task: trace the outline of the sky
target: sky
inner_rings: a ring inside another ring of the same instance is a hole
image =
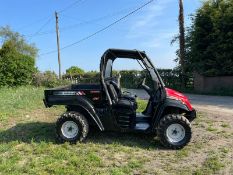
[[[58,68],[57,53],[43,54],[57,49],[55,27],[55,17],[54,12],[58,10],[59,14],[60,42],[61,48],[65,46],[80,40],[92,34],[122,17],[150,0],[147,0],[78,0],[6,0],[8,1],[1,0],[0,12],[1,10],[0,26],[4,26],[9,25],[12,30],[16,31],[25,36],[26,40],[30,43],[34,43],[39,50],[39,55],[36,60],[36,66],[42,71],[49,70],[58,72]],[[101,56],[107,48],[137,49],[146,51],[156,68],[174,68],[177,64],[173,61],[176,57],[175,52],[178,47],[177,43],[171,47],[170,41],[178,32],[178,0],[155,0],[139,11],[106,30],[94,36],[71,47],[69,47],[61,51],[61,58],[62,72],[72,66],[77,66],[87,71],[94,70],[99,70],[99,64]],[[185,23],[186,27],[190,25],[190,15],[194,13],[201,5],[200,0],[184,0]],[[134,69],[135,65],[130,63],[128,64],[118,64],[116,69]]]

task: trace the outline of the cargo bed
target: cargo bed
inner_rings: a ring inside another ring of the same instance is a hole
[[[44,91],[45,98],[44,99],[44,103],[46,107],[50,107],[54,105],[66,105],[70,103],[72,101],[78,100],[81,96],[85,98],[89,99],[95,103],[96,102],[97,103],[101,100],[102,96],[101,89],[101,85],[99,84],[73,84],[73,85],[55,88],[49,89]]]

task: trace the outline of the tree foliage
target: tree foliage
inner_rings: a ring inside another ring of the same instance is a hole
[[[2,43],[0,50],[0,86],[14,86],[25,85],[30,84],[32,80],[32,76],[36,69],[35,68],[35,58],[37,54],[38,49],[33,45],[27,43],[23,36],[22,36],[17,32],[13,32],[8,26],[6,27],[1,27],[0,30],[0,38],[2,42],[1,45]]]
[[[186,66],[186,70],[191,71],[195,71],[203,75],[209,76],[228,75],[233,75],[233,0],[208,0],[203,3],[202,8],[198,9],[192,20],[192,26],[188,30],[186,38],[186,57],[185,62]]]
[[[5,42],[0,50],[0,86],[11,86],[26,85],[30,83],[32,79],[32,74],[34,73],[35,69],[35,59],[31,57],[28,55],[24,55],[21,53],[19,53],[15,47],[14,43],[10,41],[6,41],[8,42]]]
[[[84,70],[76,66],[72,66],[66,70],[66,74],[68,74],[70,76],[74,76],[79,75],[79,76],[84,74],[86,72]]]
[[[26,55],[35,58],[37,56],[38,50],[35,46],[34,44],[30,44],[26,42],[25,38],[17,32],[13,32],[10,28],[11,27],[7,26],[5,27],[1,27],[0,30],[0,37],[2,40],[3,44],[8,41],[11,41],[12,44],[16,50],[18,52],[24,55]]]

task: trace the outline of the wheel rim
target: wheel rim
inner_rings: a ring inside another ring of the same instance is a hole
[[[183,140],[185,136],[185,131],[184,127],[180,124],[176,123],[178,124],[172,124],[167,128],[166,133],[168,139],[171,143],[175,143],[179,142]]]
[[[71,139],[69,138],[73,138],[76,137],[79,131],[78,125],[73,121],[67,121],[63,123],[61,129],[62,133],[65,137]]]

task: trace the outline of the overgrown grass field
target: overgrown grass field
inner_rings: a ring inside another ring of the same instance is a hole
[[[65,109],[62,107],[45,108],[42,101],[43,95],[43,88],[27,87],[22,87],[18,88],[4,88],[0,89],[0,174],[80,174],[111,174],[115,175],[126,174],[192,174],[200,175],[213,174],[231,174],[233,171],[232,159],[233,137],[233,131],[232,126],[225,121],[220,121],[216,120],[207,114],[200,115],[193,125],[193,130],[194,134],[192,142],[185,148],[177,151],[164,149],[153,135],[117,133],[102,133],[95,130],[90,133],[86,142],[75,145],[63,144],[57,144],[55,140],[55,122],[57,118]],[[143,110],[147,102],[139,100],[139,111]]]

